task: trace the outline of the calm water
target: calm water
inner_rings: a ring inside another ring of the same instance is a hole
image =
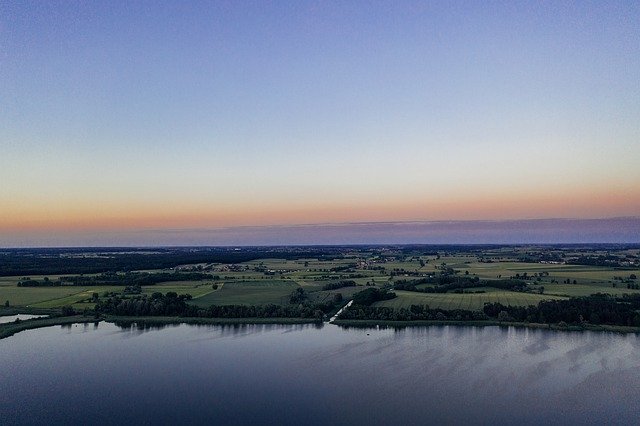
[[[213,423],[224,424],[421,424],[438,422],[484,424],[541,423],[635,424],[640,413],[640,337],[607,333],[568,333],[508,328],[440,327],[376,330],[342,329],[336,326],[172,326],[161,329],[141,330],[102,323],[30,330],[0,341],[0,424],[123,424]]]

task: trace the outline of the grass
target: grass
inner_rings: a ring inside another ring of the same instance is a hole
[[[320,303],[332,300],[333,296],[338,293],[342,294],[343,298],[347,300],[353,296],[353,294],[364,290],[369,287],[357,286],[352,287],[345,287],[337,289],[331,290],[325,290],[314,292],[309,295],[311,301]]]
[[[627,289],[625,284],[618,283],[614,289],[610,284],[550,284],[544,283],[545,293],[551,294],[564,295],[574,297],[588,296],[597,293],[607,293],[612,295],[633,294],[640,294],[640,290]]]
[[[556,296],[504,291],[497,290],[485,293],[466,293],[462,294],[452,293],[422,293],[397,290],[395,299],[377,302],[373,306],[379,307],[404,308],[408,308],[412,305],[427,305],[434,310],[436,308],[448,310],[454,309],[475,310],[481,310],[486,302],[496,302],[510,306],[520,306],[537,305],[541,300],[560,299],[561,297]]]
[[[72,286],[50,287],[18,287],[14,285],[12,286],[0,286],[0,303],[8,299],[11,305],[26,306],[41,308],[51,308],[60,307],[73,304],[90,297],[94,292],[101,293],[107,291],[121,291],[123,287],[109,286],[84,286],[78,287]]]
[[[93,293],[101,295],[105,292],[122,292],[124,286],[71,286],[49,287],[18,287],[13,280],[4,279],[0,285],[0,303],[8,300],[11,306],[18,306],[38,308],[57,308],[69,305],[78,309],[93,308],[94,304],[83,302],[92,297]],[[143,287],[143,294],[150,294],[157,292],[166,293],[172,291],[178,294],[190,294],[196,299],[214,291],[211,287],[215,282],[189,281],[182,282],[169,282]]]
[[[214,291],[212,287],[215,284],[221,285],[219,283],[209,282],[204,283],[200,281],[186,281],[184,282],[168,282],[168,283],[151,286],[146,286],[142,288],[142,293],[150,295],[156,292],[160,292],[164,294],[168,292],[174,292],[180,295],[185,294],[189,294],[194,298],[202,297]]]
[[[530,276],[537,272],[548,272],[549,276],[544,278],[547,282],[552,279],[560,281],[568,278],[575,279],[580,283],[607,283],[612,280],[614,276],[621,276],[626,277],[634,273],[640,277],[640,270],[624,270],[606,267],[601,267],[580,265],[547,264],[533,263],[511,262],[501,262],[487,263],[473,262],[468,264],[460,265],[459,262],[452,262],[448,265],[459,271],[468,270],[470,274],[476,274],[481,278],[495,279],[499,274],[504,278],[517,274],[521,275],[526,271]]]
[[[228,305],[239,304],[250,305],[273,304],[288,304],[289,296],[294,289],[300,287],[294,281],[286,280],[258,280],[254,281],[228,282],[223,284],[222,287],[203,296],[194,299],[192,303],[198,306],[207,307],[213,304],[220,305]]]

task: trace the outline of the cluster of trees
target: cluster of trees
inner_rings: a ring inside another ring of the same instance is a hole
[[[303,288],[299,287],[298,288],[297,288],[291,293],[289,299],[289,303],[294,304],[296,304],[303,303],[307,298],[308,297],[305,290]]]
[[[97,315],[104,314],[123,316],[169,316],[215,318],[314,318],[320,320],[327,314],[336,309],[341,300],[334,300],[323,303],[301,303],[281,306],[272,304],[252,306],[244,305],[213,305],[207,308],[203,308],[187,303],[192,299],[190,295],[178,295],[174,292],[169,292],[165,295],[156,291],[150,296],[144,294],[126,298],[118,295],[100,299],[96,305],[95,311]]]
[[[351,271],[358,266],[354,263],[350,263],[350,264],[342,266],[338,266],[330,268],[329,271],[334,272],[346,272]]]
[[[198,310],[195,306],[185,303],[192,298],[191,295],[178,295],[174,292],[169,292],[164,295],[159,292],[154,292],[151,296],[143,295],[127,298],[121,297],[117,295],[100,299],[97,303],[95,309],[96,314],[107,314],[129,316],[168,316],[185,315],[192,310]]]
[[[179,248],[173,249],[154,249],[152,254],[148,249],[122,249],[102,248],[96,249],[84,248],[80,249],[31,249],[9,250],[2,258],[0,265],[0,276],[10,276],[52,274],[67,274],[98,273],[108,271],[125,271],[149,269],[163,269],[186,264],[211,263],[232,263],[243,262],[260,258],[265,255],[256,250],[246,250],[238,251],[233,249],[217,248],[205,248],[196,250]]]
[[[565,300],[556,300],[542,301],[536,306],[523,307],[505,306],[498,303],[486,303],[483,310],[487,316],[496,318],[503,312],[502,317],[513,321],[539,323],[555,323],[564,322],[568,324],[579,324],[583,323],[634,326],[640,326],[640,295],[625,295],[621,297],[614,297],[607,294],[597,294],[586,297],[573,298]]]
[[[213,305],[206,309],[199,311],[198,316],[202,317],[219,318],[314,318],[321,321],[328,312],[334,307],[327,304],[304,304],[283,306],[271,304],[266,305],[249,306],[245,305],[229,305],[223,306]]]
[[[197,281],[214,278],[211,274],[196,272],[159,272],[155,273],[143,272],[131,272],[121,273],[108,272],[93,276],[86,276],[82,275],[74,276],[64,276],[59,279],[66,285],[82,286],[105,285],[117,285],[132,286],[137,285],[141,286],[146,285],[154,285],[161,282],[184,281]]]
[[[356,282],[352,280],[342,280],[337,282],[325,284],[322,288],[322,290],[333,290],[346,287],[352,287],[356,286]]]
[[[552,251],[553,252],[531,252],[524,254],[516,256],[516,260],[520,262],[527,263],[553,262],[562,262],[565,256],[564,253]]]
[[[399,275],[414,276],[423,276],[425,272],[407,270],[399,268],[395,268],[391,271],[390,272],[390,276],[394,277]]]
[[[619,263],[622,259],[614,255],[609,254],[607,255],[599,255],[595,256],[589,255],[582,255],[576,258],[570,259],[566,261],[567,264],[582,265],[594,266],[609,267],[615,267],[624,266]]]
[[[142,293],[142,289],[140,285],[134,285],[130,286],[126,286],[123,291],[124,294],[138,294]]]
[[[324,246],[326,247],[249,247],[245,248],[229,247],[216,247],[154,248],[152,252],[148,249],[124,248],[49,248],[27,249],[4,249],[1,254],[0,276],[81,274],[98,273],[109,271],[128,271],[171,268],[180,265],[215,263],[228,264],[246,262],[251,260],[275,258],[293,260],[315,258],[328,261],[343,258],[345,251],[354,249],[348,248]]]
[[[383,307],[372,307],[355,304],[341,313],[340,319],[408,321],[423,320],[437,320],[472,321],[496,319],[500,321],[507,321],[552,324],[561,323],[583,325],[588,323],[598,325],[604,324],[640,327],[640,295],[625,295],[621,297],[615,297],[605,294],[597,294],[587,297],[573,298],[565,300],[558,300],[542,301],[536,306],[521,307],[515,306],[506,306],[499,303],[486,303],[482,311],[454,310],[431,309],[427,306],[413,305],[408,309],[404,308],[398,309]]]
[[[443,283],[435,278],[428,278],[410,281],[406,280],[399,280],[394,283],[394,290],[401,290],[428,293],[446,293],[450,291],[461,292],[465,289],[469,289],[481,287],[491,287],[511,291],[526,292],[531,290],[531,287],[524,281],[512,279],[492,280],[481,280],[477,277],[455,277],[451,280]],[[436,284],[430,287],[418,288],[418,284]]]
[[[364,290],[356,293],[353,296],[353,305],[368,306],[378,301],[389,300],[397,297],[395,293],[386,290],[374,288],[369,288]]]
[[[349,309],[345,309],[340,315],[340,319],[369,320],[396,321],[406,321],[429,320],[444,321],[448,320],[463,321],[475,321],[488,319],[487,315],[480,311],[431,309],[427,306],[419,305],[413,305],[408,309],[404,308],[396,309],[385,307],[380,307],[358,306],[352,305]]]
[[[21,287],[73,286],[102,286],[107,285],[132,287],[136,286],[153,285],[163,282],[180,281],[196,281],[215,278],[212,275],[204,273],[194,272],[161,272],[157,273],[137,272],[116,273],[112,272],[108,272],[93,276],[86,276],[82,275],[74,276],[64,276],[55,281],[53,281],[46,277],[41,281],[31,279],[27,277],[21,279],[16,286]]]
[[[46,277],[41,281],[35,280],[28,277],[23,277],[17,284],[18,287],[49,287],[60,286],[63,284],[59,280],[53,281]]]

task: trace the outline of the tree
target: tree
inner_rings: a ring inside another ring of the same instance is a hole
[[[9,300],[6,300],[4,305],[6,306],[4,307],[9,307],[10,305]]]
[[[498,318],[498,321],[502,322],[507,321],[511,321],[512,319],[508,313],[509,312],[504,311],[500,311],[497,318]]]
[[[290,304],[295,304],[302,303],[307,297],[307,296],[304,289],[300,287],[297,287],[290,295],[290,296],[289,300]]]
[[[76,314],[76,313],[73,307],[69,306],[65,306],[63,307],[62,308],[62,315],[65,316],[71,316]]]

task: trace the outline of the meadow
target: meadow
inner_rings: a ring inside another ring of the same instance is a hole
[[[366,288],[391,289],[398,280],[416,280],[448,273],[458,277],[475,277],[485,283],[483,287],[461,292],[431,293],[397,290],[395,299],[376,302],[374,306],[405,308],[415,304],[444,309],[481,310],[485,303],[498,302],[507,306],[521,306],[534,305],[543,300],[585,296],[597,293],[607,293],[612,295],[639,294],[638,281],[630,278],[640,276],[640,251],[636,248],[549,248],[529,247],[449,248],[445,246],[438,249],[415,247],[353,247],[292,249],[282,248],[278,252],[286,258],[263,256],[255,248],[246,254],[236,249],[228,255],[217,249],[215,257],[259,257],[235,263],[203,262],[182,264],[162,269],[144,268],[146,252],[130,254],[138,257],[128,263],[141,266],[140,271],[163,272],[195,272],[207,274],[210,278],[197,281],[173,281],[141,286],[140,293],[148,295],[158,292],[192,296],[190,303],[203,308],[212,305],[287,305],[292,291],[303,288],[307,300],[320,303],[340,297],[347,301],[353,294]],[[41,308],[58,308],[70,306],[78,310],[93,309],[97,299],[124,292],[121,286],[95,286],[17,287],[23,276],[0,277],[0,303],[18,307]],[[492,281],[509,278],[524,279],[529,291],[512,291],[490,287]],[[571,259],[590,257],[619,258],[620,266],[605,266],[571,264]],[[323,291],[324,285],[347,279],[357,285]],[[556,255],[561,262],[536,261],[536,255],[541,259]],[[28,257],[31,270],[38,251]],[[25,275],[34,280],[43,280],[45,275]],[[153,264],[165,261],[154,252]],[[176,259],[185,259],[185,254],[171,253]],[[51,274],[48,278],[55,281],[60,275]],[[422,290],[429,284],[417,285]],[[310,256],[316,249],[318,257]],[[82,268],[92,268],[84,262]],[[45,259],[50,260],[50,252]]]

